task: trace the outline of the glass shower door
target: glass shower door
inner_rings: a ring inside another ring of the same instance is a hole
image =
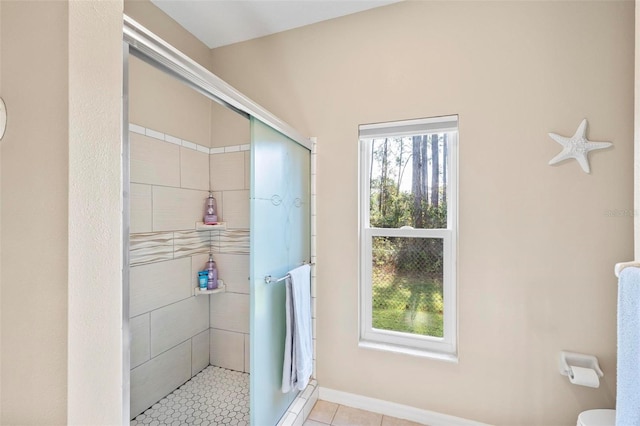
[[[298,392],[283,394],[281,390],[285,333],[285,281],[265,284],[265,277],[270,276],[277,279],[285,276],[288,271],[310,260],[310,154],[309,150],[256,119],[251,117],[251,163],[250,220],[251,243],[250,254],[251,285],[250,292],[250,416],[252,426],[275,426]]]

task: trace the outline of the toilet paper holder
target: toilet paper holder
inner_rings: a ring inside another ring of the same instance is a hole
[[[573,373],[571,369],[572,366],[587,368],[592,369],[597,373],[598,377],[603,377],[604,374],[599,365],[598,359],[595,356],[566,351],[561,351],[559,358],[559,370],[562,375],[566,376],[573,377]]]

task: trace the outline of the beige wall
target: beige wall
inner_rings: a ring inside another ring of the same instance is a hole
[[[123,404],[122,347],[121,235],[121,160],[122,1],[114,0],[102,2],[2,2],[0,86],[10,112],[9,129],[0,146],[2,194],[1,291],[1,424],[118,424],[129,416]],[[169,19],[143,3],[128,5],[128,12],[203,64],[210,60],[209,50]]]
[[[1,162],[2,154],[1,156],[2,151],[0,148],[0,376],[2,372],[2,329],[3,331],[2,324],[3,324],[1,311],[2,305],[2,292],[3,294],[2,285],[2,243],[1,245],[2,237],[1,215],[2,209],[2,199],[1,195],[2,181],[2,160]],[[2,89],[2,4],[0,1],[0,98],[3,92]],[[0,378],[0,412],[2,412],[3,401],[2,394],[2,389],[3,387]],[[2,420],[2,416],[0,413],[0,423]]]
[[[637,23],[635,26],[635,86],[634,109],[635,113],[634,118],[634,182],[640,182],[640,27]],[[640,259],[640,184],[634,183],[634,259]],[[635,21],[640,23],[640,7],[638,7],[638,0],[636,0]]]
[[[197,38],[188,32],[176,22],[153,4],[150,0],[124,0],[124,13],[132,18],[194,60],[206,67],[210,64],[210,52],[204,43],[200,42]]]
[[[211,147],[222,147],[232,145],[242,145],[251,143],[250,126],[247,118],[235,112],[230,109],[215,102],[212,102],[211,109]]]
[[[632,209],[633,141],[633,2],[406,2],[213,51],[213,72],[306,134],[318,137],[318,284],[317,375],[321,386],[486,422],[507,425],[572,425],[581,409],[615,406],[616,284],[612,265],[633,255],[632,217],[607,215],[608,211]],[[455,364],[358,348],[357,124],[459,113],[460,121],[460,205],[458,273],[459,315],[459,364]],[[591,154],[592,174],[584,174],[574,160],[551,168],[547,163],[561,148],[546,135],[549,131],[571,136],[584,117],[588,118],[590,139],[612,141],[615,148]],[[556,359],[561,349],[596,354],[606,374],[599,390],[573,386],[557,372]]]
[[[1,45],[2,65],[2,95],[8,107],[9,117],[7,131],[0,145],[2,164],[1,188],[2,222],[1,262],[2,266],[1,346],[2,354],[2,398],[0,424],[62,424],[66,422],[67,358],[67,291],[68,115],[68,6],[60,2],[20,2],[2,1]]]
[[[122,241],[122,86],[123,78],[122,55],[122,0],[97,2],[69,2],[68,47],[68,92],[69,106],[68,133],[68,257],[68,423],[74,425],[121,424],[127,417],[127,410],[123,402],[123,390],[127,383],[123,378]]]
[[[207,98],[179,81],[175,78],[155,69],[150,65],[132,56],[129,61],[130,79],[130,122],[194,143],[205,146],[210,146],[211,101]]]
[[[2,404],[0,423],[7,424],[116,424],[122,420],[121,273],[121,233],[118,203],[121,198],[120,165],[122,3],[117,1],[102,2],[98,5],[85,2],[21,2],[3,1],[2,5],[1,86],[10,116],[7,134],[0,145],[2,162],[2,303]]]

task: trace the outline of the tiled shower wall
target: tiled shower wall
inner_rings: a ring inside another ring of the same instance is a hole
[[[134,417],[209,365],[209,296],[193,297],[193,288],[196,284],[196,271],[202,269],[211,245],[211,231],[195,232],[195,223],[201,214],[207,193],[208,181],[199,179],[198,172],[208,178],[208,155],[130,131],[131,160],[130,312],[131,346],[131,415]]]
[[[210,311],[210,333],[211,350],[210,354],[211,364],[238,371],[249,372],[249,196],[249,151],[243,151],[211,154],[210,163],[211,189],[221,192],[228,227],[244,229],[247,237],[242,243],[230,241],[226,236],[220,239],[220,250],[213,255],[219,268],[220,277],[224,277],[227,288],[226,293],[211,296]],[[235,219],[231,221],[227,220],[230,213]],[[246,125],[248,131],[248,121]],[[233,206],[230,210],[229,205]]]
[[[240,371],[249,370],[245,355],[248,343],[249,207],[248,180],[245,170],[248,166],[248,144],[249,124],[245,118],[227,117],[232,125],[222,130],[213,131],[213,123],[229,113],[194,91],[132,57],[130,67],[130,103],[131,209],[130,264],[131,394],[131,416],[135,416],[188,380],[211,363]],[[204,268],[210,251],[214,253],[221,279],[226,283],[228,293],[193,296],[197,273]],[[202,220],[204,204],[210,188],[215,190],[219,217],[229,225],[226,231],[195,231],[195,223]],[[228,142],[219,140],[223,134]]]
[[[131,223],[130,254],[131,272],[130,311],[132,336],[131,363],[132,416],[138,414],[210,364],[240,371],[249,371],[248,354],[249,334],[249,231],[249,195],[245,185],[245,156],[249,153],[244,151],[209,155],[186,147],[173,148],[173,144],[162,140],[159,132],[145,130],[145,135],[130,131],[131,155]],[[200,168],[199,172],[212,179],[211,186],[216,189],[220,217],[229,227],[223,231],[195,231],[195,224],[201,217],[208,192],[182,187],[181,183],[190,180],[182,178],[198,167],[199,156],[205,156],[212,168]],[[209,296],[193,296],[197,271],[204,269],[209,251],[213,253],[219,272],[219,278],[225,282],[226,292]],[[141,126],[131,126],[140,132]]]
[[[211,101],[131,57],[130,120],[131,164],[131,241],[130,247],[131,275],[131,415],[136,415],[175,389],[209,364],[249,373],[249,153],[250,131],[247,119]],[[226,293],[193,297],[193,288],[197,286],[196,272],[204,268],[210,249],[226,287]],[[209,188],[213,191],[218,202],[219,216],[228,224],[226,231],[194,231],[195,222],[200,221]],[[296,400],[285,416],[287,420],[305,418],[318,395],[307,388]],[[312,188],[312,262],[315,262],[315,190]],[[312,270],[312,300],[315,374],[315,266]],[[315,148],[312,154],[312,182],[315,189]]]

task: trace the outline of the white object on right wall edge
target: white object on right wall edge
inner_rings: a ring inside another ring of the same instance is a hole
[[[1,141],[5,133],[7,121],[7,113],[6,106],[3,99],[1,97],[0,100],[0,139]]]
[[[548,165],[553,165],[568,159],[572,158],[576,159],[585,173],[590,173],[590,167],[588,159],[588,155],[589,151],[603,149],[613,146],[612,142],[594,142],[590,141],[586,138],[587,120],[583,119],[575,133],[572,137],[564,137],[554,133],[547,134],[554,140],[563,146],[563,150],[557,155],[549,161]]]

